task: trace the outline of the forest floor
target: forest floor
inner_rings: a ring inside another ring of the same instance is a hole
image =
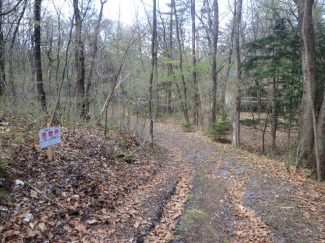
[[[51,163],[46,160],[46,152],[38,148],[37,129],[46,123],[40,119],[28,122],[0,115],[0,238],[2,242],[204,242],[325,242],[325,185],[314,182],[296,173],[288,173],[285,164],[223,144],[214,142],[202,133],[198,132],[185,133],[177,126],[170,124],[155,123],[155,138],[157,145],[152,149],[130,133],[122,133],[116,130],[110,130],[104,140],[104,131],[101,127],[92,128],[80,126],[63,126],[63,139],[60,145],[54,146],[55,158]],[[24,123],[30,126],[20,126]]]
[[[239,149],[235,149],[229,144],[215,143],[199,132],[185,133],[179,128],[170,124],[157,124],[155,128],[156,138],[162,146],[181,154],[183,159],[192,163],[194,168],[193,189],[187,203],[185,212],[181,217],[174,238],[174,242],[325,242],[325,185],[309,180],[297,173],[292,173],[294,168],[290,167],[291,173],[287,171],[285,164],[274,160]]]
[[[152,148],[145,144],[140,144],[139,139],[130,133],[122,133],[117,130],[109,130],[104,141],[104,129],[99,127],[93,128],[82,126],[62,126],[62,140],[60,145],[53,146],[54,152],[54,160],[49,162],[46,157],[46,150],[40,150],[38,143],[38,128],[46,126],[46,120],[42,118],[29,122],[25,117],[20,119],[0,115],[0,242],[144,242],[165,241],[171,240],[179,217],[182,213],[190,191],[190,184],[192,172],[190,163],[185,162],[180,156],[159,146]],[[19,124],[30,124],[24,126]]]

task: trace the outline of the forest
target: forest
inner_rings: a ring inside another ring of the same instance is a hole
[[[99,0],[0,0],[0,240],[7,242],[325,242],[325,2],[321,0],[127,0],[120,1]],[[60,144],[45,149],[40,145],[41,130],[60,125]]]

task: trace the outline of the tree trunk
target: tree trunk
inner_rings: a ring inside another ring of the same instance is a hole
[[[193,73],[192,71],[193,83],[194,95],[193,100],[194,104],[193,108],[193,124],[198,125],[199,123],[199,116],[200,100],[198,86],[197,72],[196,67],[197,63],[196,52],[196,32],[195,13],[195,0],[191,0],[191,10],[192,30],[192,57]]]
[[[232,118],[233,134],[232,145],[236,147],[239,147],[240,143],[240,123],[239,125],[240,119],[240,87],[239,87],[241,79],[241,72],[240,49],[240,44],[239,40],[240,36],[239,35],[241,19],[242,4],[242,0],[237,0],[236,2],[236,6],[234,20],[234,56],[236,72],[236,76],[235,83],[233,89],[234,105],[232,111]]]
[[[213,22],[210,16],[209,17],[209,28],[211,33],[212,45],[210,48],[211,50],[211,78],[212,82],[211,97],[210,122],[209,126],[211,130],[212,124],[216,122],[216,116],[217,94],[217,56],[216,58],[217,52],[218,37],[219,23],[219,17],[218,0],[214,0],[213,5],[213,6],[214,11]]]
[[[92,48],[90,56],[90,66],[88,75],[87,80],[87,84],[85,90],[85,114],[86,116],[89,112],[90,102],[89,92],[90,94],[90,88],[93,82],[92,79],[93,79],[93,75],[97,53],[98,47],[98,37],[100,30],[100,26],[103,14],[103,8],[106,1],[101,0],[101,6],[99,16],[96,24],[93,42],[92,43]]]
[[[315,153],[317,174],[318,181],[322,181],[322,168],[320,153],[323,149],[318,145],[322,145],[322,137],[317,133],[317,129],[322,130],[322,124],[317,124],[316,118],[317,118],[316,110],[315,106],[317,85],[317,70],[316,55],[315,36],[313,22],[313,13],[312,15],[314,0],[295,0],[298,7],[299,16],[298,17],[301,36],[301,49],[303,69],[303,78],[304,90],[302,103],[301,126],[300,134],[301,136],[301,142],[300,147],[304,148],[305,143],[308,146],[302,154],[311,158],[313,145]],[[306,128],[307,125],[311,125],[312,130]],[[303,113],[306,112],[309,116]],[[318,151],[320,147],[321,151]]]
[[[169,32],[169,36],[168,53],[168,57],[169,61],[168,68],[168,76],[171,77],[173,73],[173,67],[171,62],[172,58],[173,39],[173,15],[172,0],[171,2],[170,11],[170,15]],[[172,82],[170,82],[170,84],[168,88],[168,111],[171,115],[172,111]]]
[[[5,91],[5,55],[5,44],[4,37],[2,29],[2,17],[0,17],[0,96],[4,95]],[[0,0],[1,2],[2,5],[2,1]],[[0,8],[1,10],[1,5]]]
[[[80,110],[80,116],[84,118],[85,118],[86,113],[85,108],[85,101],[84,97],[85,91],[85,66],[84,45],[81,35],[82,29],[82,19],[81,19],[78,0],[73,0],[74,12],[76,31],[75,35],[76,43],[75,55],[76,59],[77,76],[76,91],[78,99],[78,106]]]
[[[272,153],[276,153],[276,141],[277,123],[277,102],[275,96],[277,91],[276,84],[276,79],[274,76],[272,84],[273,88],[272,108],[272,116],[271,133],[271,141]]]
[[[35,0],[34,5],[34,52],[33,50],[34,55],[35,69],[37,85],[38,100],[41,102],[41,106],[44,111],[46,111],[46,95],[44,90],[42,73],[41,52],[41,29],[40,25],[41,19],[41,1],[43,0]]]
[[[319,177],[319,181],[325,180],[325,93],[324,91],[324,95],[321,108],[318,117],[317,129],[318,139],[318,145],[320,162],[319,163],[319,172],[318,170]]]
[[[187,123],[190,123],[188,112],[187,95],[187,89],[185,81],[185,79],[183,71],[183,61],[182,44],[180,39],[180,35],[178,18],[176,9],[175,0],[172,0],[173,3],[172,4],[174,8],[175,19],[176,31],[177,40],[178,44],[179,60],[179,66],[181,73],[181,77],[183,89],[183,95],[184,95],[182,103],[184,104],[182,104],[184,115],[184,117]]]
[[[151,53],[152,58],[151,59],[151,70],[149,82],[149,128],[149,132],[151,140],[151,146],[153,147],[153,101],[152,103],[153,95],[153,80],[155,68],[157,54],[156,51],[157,31],[157,26],[156,7],[156,0],[153,0],[153,19],[152,34]]]
[[[258,88],[257,95],[257,105],[258,119],[258,123],[261,124],[261,113],[262,109],[261,98],[261,93],[260,88]],[[258,85],[259,87],[259,84]]]
[[[315,43],[313,26],[312,17],[312,10],[313,0],[295,0],[298,7],[298,21],[300,33],[301,58],[302,62],[303,84],[303,92],[301,104],[300,124],[300,128],[299,132],[300,136],[300,157],[306,159],[311,159],[313,150],[314,140],[313,128],[312,109],[315,105],[315,97],[317,85],[316,78],[316,70],[313,70],[313,67],[309,67],[309,65],[316,67]],[[310,70],[313,74],[312,80],[309,76]],[[312,38],[303,35],[305,34],[314,36]],[[308,59],[313,58],[310,64],[308,64]],[[307,6],[309,10],[305,8]],[[310,58],[306,57],[310,55]],[[310,86],[311,90],[308,90]]]
[[[15,28],[11,39],[8,54],[9,58],[8,63],[8,79],[10,84],[12,97],[13,96],[16,96],[15,86],[14,77],[14,69],[13,64],[14,66],[13,59],[13,50],[17,35],[19,30],[20,24],[22,20],[27,7],[27,0],[25,0],[24,3],[23,8],[20,14]]]
[[[0,0],[0,39],[0,96],[4,95],[5,91],[5,44],[3,30],[3,15],[2,17],[3,2],[4,1]]]

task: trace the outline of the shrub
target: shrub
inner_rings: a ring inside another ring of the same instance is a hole
[[[221,121],[213,123],[211,129],[208,135],[216,140],[219,140],[224,138],[224,136],[228,135],[232,129],[231,123],[228,120],[228,113],[226,109],[222,109],[220,112]]]
[[[224,137],[225,136],[230,133],[231,129],[232,129],[231,124],[230,122],[215,122],[217,123],[213,123],[212,126],[210,133],[210,136],[216,139],[220,139]]]
[[[191,123],[183,123],[181,124],[184,131],[187,132],[191,132],[193,129],[193,124]]]

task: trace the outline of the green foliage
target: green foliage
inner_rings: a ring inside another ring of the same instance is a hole
[[[191,132],[193,129],[193,124],[191,123],[183,123],[181,124],[184,131],[187,132]]]
[[[135,162],[136,160],[131,154],[125,153],[116,153],[118,154],[113,154],[113,158],[118,162],[124,162],[130,164]]]
[[[209,135],[215,139],[217,140],[222,138],[230,132],[232,128],[230,122],[217,122],[212,124],[212,127]]]
[[[247,76],[253,77],[254,82],[251,86],[251,91],[256,92],[264,93],[269,85],[270,80],[275,79],[277,86],[277,91],[271,95],[276,98],[277,102],[280,107],[289,107],[290,110],[298,107],[300,103],[302,93],[301,70],[300,51],[299,53],[300,46],[299,39],[296,33],[290,31],[285,22],[282,18],[277,17],[272,28],[272,32],[267,36],[248,43],[244,46],[248,51],[248,56],[247,60],[244,64],[243,68]]]
[[[241,118],[240,123],[247,126],[251,126],[260,124],[260,122],[264,120],[265,123],[265,119],[258,119],[252,120],[254,119],[245,118],[247,119],[242,119]]]
[[[228,112],[225,108],[220,111],[220,115],[221,121],[220,121],[213,123],[211,129],[209,133],[209,136],[217,140],[224,138],[225,136],[229,134],[232,129],[231,123],[228,120]]]
[[[207,217],[207,213],[199,209],[187,209],[183,218],[184,221],[188,224],[192,224],[196,221],[199,220],[203,220]]]

